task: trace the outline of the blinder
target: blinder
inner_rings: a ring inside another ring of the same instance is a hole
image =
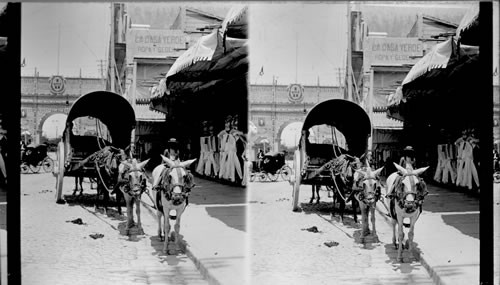
[[[426,185],[422,178],[419,177],[415,174],[411,173],[409,174],[405,174],[401,176],[398,182],[398,188],[395,195],[399,206],[403,209],[408,213],[414,212],[417,208],[421,208],[425,197],[429,193],[426,189]],[[417,176],[418,181],[415,185],[416,190],[410,189],[412,190],[408,192],[404,192],[404,184],[402,183],[405,177],[409,176]],[[409,198],[413,196],[413,199]]]
[[[144,173],[142,170],[138,169],[128,169],[124,174],[123,182],[125,190],[125,194],[126,193],[130,195],[139,196],[143,193],[145,192],[147,184],[146,183],[146,177],[145,177],[141,175],[141,177],[139,183],[137,183],[131,184],[132,179],[130,174],[134,172],[141,172],[143,175]],[[132,190],[134,189],[140,189],[140,191],[139,192],[135,191]],[[134,193],[129,193],[132,192]]]
[[[364,194],[367,192],[365,190],[361,191],[360,190],[359,199],[362,201],[366,204],[373,203],[378,201],[381,195],[381,187],[379,183],[378,184],[379,180],[375,177],[371,177],[365,176],[360,180],[360,182],[362,185],[362,189],[365,189],[366,185],[362,183],[368,180],[375,180],[375,184],[374,182],[375,187],[373,195],[373,198],[374,200],[370,202],[368,202],[368,195]]]
[[[163,180],[165,183],[165,175],[167,184],[163,183],[163,186],[158,186],[159,190],[164,193],[165,197],[168,201],[172,200],[176,194],[181,196],[183,200],[187,200],[191,190],[195,185],[194,185],[191,173],[182,166],[176,166],[178,165],[166,168],[163,174]],[[185,170],[187,174],[183,178],[183,183],[171,183],[171,178],[170,173],[176,168],[181,168]],[[177,187],[181,189],[180,193],[174,193],[173,189]]]

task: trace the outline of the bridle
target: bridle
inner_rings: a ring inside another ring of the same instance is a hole
[[[413,212],[418,208],[421,208],[425,197],[428,193],[428,190],[421,194],[421,191],[416,191],[417,185],[423,183],[423,179],[412,173],[407,174],[403,174],[400,179],[398,187],[394,195],[398,203],[398,205],[408,213]],[[416,176],[419,181],[416,185],[412,179],[410,179],[411,190],[407,192],[404,192],[404,186],[403,182],[406,177]],[[409,194],[413,194],[415,198],[413,201],[409,201],[407,198]]]
[[[131,184],[132,179],[129,179],[130,172],[131,173],[136,172],[140,172],[145,175],[144,171],[141,169],[128,169],[125,173],[124,177],[126,177],[123,182],[125,187],[124,192],[130,195],[139,196],[146,191],[146,184],[144,180],[142,179],[137,183],[138,182]],[[132,189],[136,189],[139,188],[140,190],[139,192],[135,191],[132,191]],[[129,192],[133,192],[132,194]]]
[[[361,184],[364,185],[363,181],[364,182],[370,180],[375,180],[374,187],[375,188],[374,193],[374,200],[370,202],[368,201],[364,190],[360,189],[358,190],[359,192],[358,196],[359,200],[368,205],[371,204],[375,203],[379,200],[380,196],[380,188],[378,188],[379,184],[378,185],[379,179],[375,177],[366,176],[366,174],[360,181]]]
[[[174,188],[179,187],[181,190],[181,196],[186,199],[189,195],[190,190],[187,186],[186,188],[186,183],[185,179],[182,179],[184,183],[172,183],[168,182],[165,187],[165,179],[169,179],[170,178],[165,178],[170,176],[170,175],[175,169],[180,168],[181,168],[185,170],[184,166],[176,165],[168,168],[164,175],[163,180],[162,187],[160,187],[160,189],[166,196],[167,201],[173,200],[172,199],[172,193]],[[181,177],[183,176],[179,174],[180,178]]]

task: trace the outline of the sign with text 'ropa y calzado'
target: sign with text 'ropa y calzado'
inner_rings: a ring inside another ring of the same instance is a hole
[[[367,37],[364,42],[364,66],[367,70],[372,66],[400,66],[410,64],[415,64],[423,55],[423,43],[416,38],[389,38]]]
[[[144,29],[130,29],[127,36],[127,54],[134,58],[156,58],[177,57],[183,53],[186,47],[186,43],[187,39],[186,36],[182,30],[166,30]]]

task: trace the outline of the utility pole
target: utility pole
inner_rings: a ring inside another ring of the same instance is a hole
[[[351,21],[351,9],[350,4],[351,3],[347,2],[347,56],[346,65],[347,87],[347,92],[345,95],[345,99],[348,100],[352,100],[352,82],[351,71],[352,65],[351,60],[352,62],[351,41],[351,30],[352,26]]]
[[[373,68],[370,68],[370,81],[368,99],[367,109],[369,117],[371,122],[373,122],[373,100],[374,92],[373,88],[374,84],[373,79],[374,81],[374,72]],[[371,128],[371,131],[370,136],[368,140],[368,150],[370,151],[372,150],[373,140],[373,128]]]
[[[338,69],[338,82],[341,93],[344,94],[344,90],[342,82],[342,71],[340,67]]]
[[[275,142],[275,134],[276,116],[276,84],[275,77],[273,74],[273,106],[272,121],[273,125],[272,132],[272,144],[273,150],[274,152]]]
[[[110,83],[110,88],[111,92],[115,92],[115,50],[114,52],[115,46],[115,26],[114,24],[115,20],[114,5],[115,4],[111,3],[111,17],[110,38],[110,46],[109,61]]]
[[[101,75],[101,78],[104,78],[105,64],[105,60],[101,59],[102,60],[97,60],[99,63],[99,71]]]
[[[57,75],[60,75],[59,71],[60,61],[60,23],[58,26],[58,42],[57,59]]]
[[[35,84],[34,86],[35,90],[34,94],[35,96],[34,100],[35,99],[34,118],[34,131],[33,133],[35,142],[33,143],[39,143],[37,142],[38,134],[38,130],[37,126],[38,126],[37,118],[38,108],[38,74],[36,66],[35,69],[34,76]]]

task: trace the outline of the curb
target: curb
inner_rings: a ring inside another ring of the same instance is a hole
[[[184,253],[185,252],[186,256],[194,263],[196,267],[200,272],[204,279],[211,285],[222,285],[222,283],[218,280],[215,277],[203,263],[195,256],[185,240],[183,240],[179,245]],[[156,210],[152,208],[152,206],[141,200],[141,203],[145,209],[146,208],[150,215],[158,222],[158,219],[156,214]]]
[[[429,263],[427,261],[425,255],[421,250],[420,248],[414,247],[412,253],[415,258],[420,261],[423,266],[427,271],[431,278],[434,282],[436,285],[440,285],[445,284],[442,279]],[[377,204],[376,209],[378,213],[382,216],[387,224],[392,227],[392,225],[391,218],[387,217],[384,211],[382,211],[379,204]]]

